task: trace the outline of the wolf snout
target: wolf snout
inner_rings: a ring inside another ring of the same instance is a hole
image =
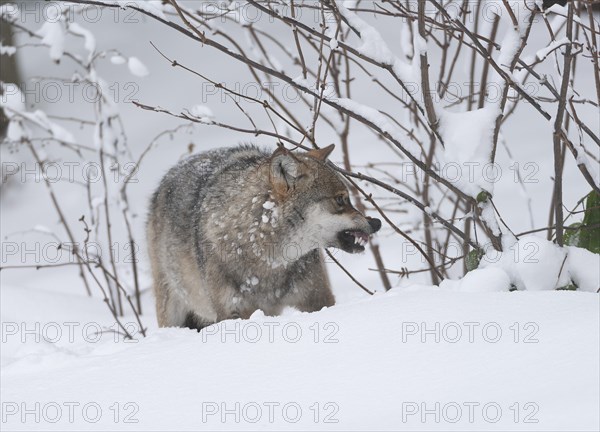
[[[367,217],[368,223],[372,230],[372,234],[375,233],[380,229],[382,225],[381,220],[377,218]]]

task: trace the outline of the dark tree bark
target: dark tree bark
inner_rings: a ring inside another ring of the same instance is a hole
[[[555,4],[558,4],[562,6],[566,5],[567,1],[568,0],[543,0],[543,6],[545,10]]]
[[[14,55],[0,55],[0,81],[7,83],[19,83],[19,71],[15,53]],[[0,19],[0,40],[3,46],[13,46],[13,39],[12,26],[5,21]],[[5,136],[8,124],[8,120],[5,115],[4,110],[0,109],[0,137],[2,140]],[[0,88],[0,96],[2,92]]]

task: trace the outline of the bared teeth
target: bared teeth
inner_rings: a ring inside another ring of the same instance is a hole
[[[366,245],[367,241],[367,240],[362,237],[363,236],[357,235],[356,234],[354,243],[359,245],[360,246],[364,247]]]
[[[354,244],[364,247],[367,244],[368,240],[368,236],[365,234],[361,232],[350,232],[352,231],[348,232],[354,237]]]

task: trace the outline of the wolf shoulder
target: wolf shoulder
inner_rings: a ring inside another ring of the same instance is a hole
[[[214,149],[186,157],[170,169],[162,179],[151,200],[151,209],[159,209],[188,212],[204,198],[209,189],[219,189],[226,191],[225,185],[229,186],[233,183],[239,183],[239,180],[247,177],[246,173],[268,159],[269,153],[255,145],[242,145],[235,147]]]

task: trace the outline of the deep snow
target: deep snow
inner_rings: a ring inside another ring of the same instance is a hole
[[[152,329],[148,337],[135,343],[116,342],[109,332],[93,343],[95,324],[110,325],[102,306],[91,299],[2,287],[3,350],[2,355],[3,429],[85,430],[326,430],[597,430],[599,425],[599,329],[598,296],[591,293],[558,292],[458,293],[423,287],[399,289],[311,314],[293,312],[274,318],[257,313],[248,321],[227,321],[198,332],[181,329]],[[39,322],[38,332],[52,342],[36,342],[36,335],[23,333],[24,329],[34,330]],[[39,424],[31,413],[22,418],[24,409],[35,411],[38,402]],[[73,422],[69,421],[69,402],[81,403],[72,407]],[[72,306],[69,312],[58,312],[67,301]],[[41,302],[30,306],[29,297],[34,296]],[[55,423],[49,423],[59,412],[62,417]]]

